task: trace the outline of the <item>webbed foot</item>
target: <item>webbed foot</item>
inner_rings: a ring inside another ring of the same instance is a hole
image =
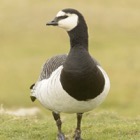
[[[57,135],[57,139],[60,140],[66,140],[65,137],[66,136],[62,133],[60,133]]]
[[[74,140],[82,140],[81,135],[81,131],[77,130],[75,131]]]

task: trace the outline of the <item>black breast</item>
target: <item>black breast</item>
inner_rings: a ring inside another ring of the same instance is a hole
[[[78,51],[78,55],[74,53],[75,51],[71,52],[67,58],[65,64],[64,62],[64,67],[62,71],[60,80],[63,88],[68,94],[77,100],[82,101],[88,100],[92,99],[96,97],[103,91],[105,82],[103,75],[97,66],[97,62],[92,58],[90,56],[87,51],[80,50],[82,51]]]

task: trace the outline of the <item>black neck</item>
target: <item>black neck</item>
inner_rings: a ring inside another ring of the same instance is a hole
[[[68,32],[70,38],[70,42],[71,48],[66,60],[64,64],[63,65],[63,71],[62,69],[60,80],[63,88],[69,95],[77,100],[82,101],[84,101],[92,99],[98,96],[102,91],[104,87],[104,78],[101,72],[98,68],[97,66],[97,62],[91,57],[88,51],[88,33],[87,26],[82,16],[81,16],[80,20],[77,26],[72,30]]]
[[[68,34],[70,38],[70,42],[71,48],[78,46],[83,46],[87,51],[88,49],[88,31],[87,26],[83,18],[83,21],[78,23],[78,26],[72,30],[68,32]]]

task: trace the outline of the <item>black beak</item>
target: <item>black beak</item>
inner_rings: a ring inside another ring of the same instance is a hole
[[[36,99],[36,97],[32,96],[30,96],[32,102],[34,102]]]
[[[55,19],[47,23],[46,25],[50,26],[50,25],[54,26],[58,26],[58,18],[55,18]]]

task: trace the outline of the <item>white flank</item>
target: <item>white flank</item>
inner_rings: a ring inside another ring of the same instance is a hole
[[[76,113],[80,113],[89,111],[95,108],[102,103],[106,96],[107,96],[110,86],[109,78],[108,77],[105,71],[99,66],[98,67],[101,71],[103,74],[105,78],[105,84],[103,92],[100,95],[93,99],[88,101],[78,101],[70,96],[69,95],[65,90],[63,90],[60,80],[60,75],[61,71],[63,68],[63,66],[60,66],[58,69],[53,72],[49,79],[41,80],[43,81],[38,82],[34,91],[33,96],[36,96],[37,98],[41,103],[46,108],[56,112]]]

